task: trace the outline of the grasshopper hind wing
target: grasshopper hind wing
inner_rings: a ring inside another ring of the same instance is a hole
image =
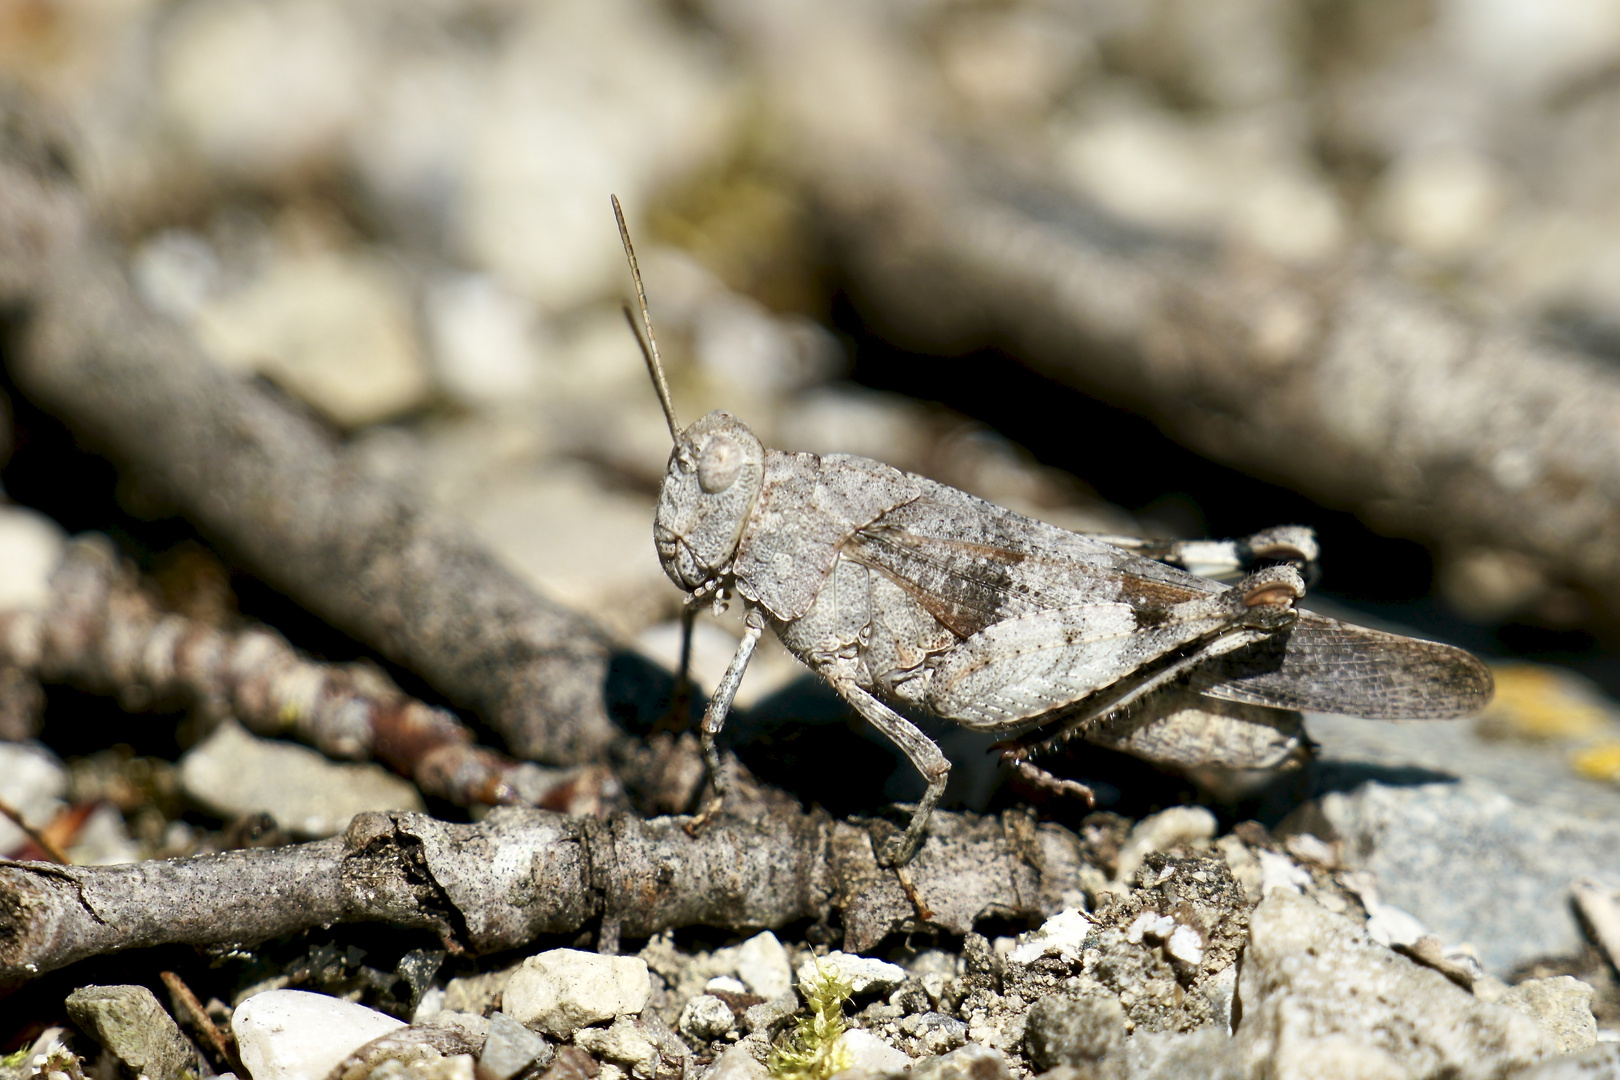
[[[1491,699],[1494,684],[1489,669],[1473,655],[1452,646],[1360,627],[1303,611],[1289,629],[1203,664],[1188,676],[1188,686],[1199,693],[1222,700],[1281,708],[1341,714],[1380,720],[1426,720],[1463,718],[1480,712]]]

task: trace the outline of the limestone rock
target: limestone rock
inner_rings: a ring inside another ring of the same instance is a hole
[[[1251,915],[1251,935],[1238,986],[1245,1013],[1236,1039],[1244,1059],[1256,1072],[1278,1078],[1328,1075],[1489,1077],[1535,1062],[1553,1050],[1553,1041],[1526,1017],[1504,1007],[1479,1001],[1436,972],[1410,961],[1373,942],[1356,924],[1291,891],[1271,893]],[[1340,1062],[1350,1072],[1333,1072]]]
[[[192,1063],[194,1049],[150,990],[140,985],[83,986],[68,996],[65,1003],[68,1014],[74,1021],[135,1074],[148,1076],[151,1080],[176,1080]]]
[[[270,813],[279,824],[303,838],[321,838],[341,832],[355,814],[372,810],[403,810],[421,812],[424,806],[414,785],[377,765],[332,762],[314,750],[284,741],[257,738],[232,721],[224,722],[180,760],[180,780],[187,795],[224,819],[261,811]]]
[[[1554,1040],[1557,1054],[1571,1054],[1588,1049],[1597,1042],[1597,1025],[1591,1007],[1595,989],[1588,984],[1569,976],[1526,980],[1513,987],[1499,999],[1501,1004],[1530,1016]]]
[[[1321,807],[1359,868],[1375,873],[1383,901],[1415,916],[1430,932],[1449,944],[1472,943],[1485,970],[1503,979],[1522,964],[1547,956],[1571,955],[1583,947],[1584,938],[1568,902],[1569,883],[1574,878],[1620,879],[1620,823],[1600,816],[1578,817],[1547,806],[1528,806],[1481,782],[1397,787],[1368,782],[1350,793],[1325,795]]]
[[[906,978],[906,971],[897,965],[871,958],[853,955],[835,950],[823,957],[810,959],[800,966],[797,973],[798,983],[802,986],[816,976],[818,963],[823,970],[834,970],[853,985],[853,994],[886,993],[898,987]]]
[[[561,1038],[569,1038],[582,1027],[641,1012],[651,994],[651,984],[646,962],[636,957],[613,957],[559,948],[527,958],[508,981],[503,998],[503,1011],[527,1027]]]
[[[271,990],[250,997],[235,1009],[231,1022],[243,1063],[254,1080],[323,1080],[352,1053],[377,1037],[404,1027],[399,1020],[366,1007],[321,994],[292,990]]]
[[[1104,994],[1092,994],[1076,997],[1048,997],[1037,1001],[1031,1006],[1025,1032],[1025,1045],[1028,1055],[1042,1070],[1062,1065],[1076,1066],[1101,1060],[1121,1047],[1125,1039],[1125,1012],[1118,999]]]

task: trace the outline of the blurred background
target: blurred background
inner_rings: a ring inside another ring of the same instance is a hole
[[[147,304],[193,330],[219,364],[264,378],[357,447],[377,470],[463,518],[547,593],[582,609],[653,659],[673,661],[680,594],[661,574],[648,534],[668,436],[620,305],[629,285],[607,198],[617,192],[630,216],[680,416],[729,408],[776,448],[870,455],[1069,528],[1166,536],[1237,536],[1283,522],[1314,526],[1324,543],[1318,608],[1455,642],[1498,661],[1547,660],[1596,683],[1542,682],[1598,716],[1579,738],[1618,730],[1601,691],[1620,692],[1610,581],[1521,536],[1536,507],[1497,502],[1454,530],[1448,512],[1408,513],[1350,474],[1404,469],[1400,445],[1376,446],[1335,473],[1311,464],[1329,452],[1307,442],[1266,441],[1263,415],[1232,413],[1249,442],[1210,436],[1228,416],[1198,393],[1131,371],[1174,353],[1193,371],[1214,354],[1189,347],[1174,298],[1241,279],[1265,315],[1253,353],[1284,358],[1243,368],[1257,401],[1332,320],[1339,291],[1371,279],[1452,326],[1501,328],[1566,362],[1573,402],[1608,401],[1620,348],[1620,0],[896,0],[882,5],[784,0],[0,0],[0,69],[54,103],[81,133],[79,172]],[[192,535],[188,526],[133,478],[82,452],[59,424],[14,394],[4,494],[73,530],[108,530],[148,568]],[[363,652],[238,574],[239,603],[317,654],[343,659]],[[773,643],[751,669],[739,703],[798,720],[814,710],[791,686],[802,670]],[[1507,481],[1546,492],[1533,467],[1492,445],[1490,399],[1436,402]],[[695,662],[711,687],[736,641],[734,622],[704,620]],[[1069,315],[1062,289],[1034,290],[1018,272],[1039,265],[1089,298],[1078,332],[1040,333]],[[1327,395],[1330,409],[1401,410],[1407,383],[1373,369],[1368,401]],[[1613,515],[1620,463],[1592,442],[1598,513]],[[1169,320],[1131,315],[1152,283],[1170,280]],[[1593,552],[1620,541],[1599,531],[1581,540]],[[1027,236],[1063,236],[1056,257]],[[1410,466],[1442,489],[1430,457]],[[1452,367],[1422,376],[1443,390]]]

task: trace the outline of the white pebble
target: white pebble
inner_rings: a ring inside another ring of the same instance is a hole
[[[1046,956],[1055,956],[1070,962],[1078,957],[1092,925],[1088,917],[1078,910],[1073,908],[1062,911],[1045,922],[1034,934],[1028,935],[1007,956],[1014,963],[1027,964]],[[939,996],[930,991],[933,997]]]
[[[896,1073],[909,1068],[913,1060],[906,1054],[869,1032],[859,1029],[853,1029],[845,1032],[839,1039],[839,1046],[850,1058],[850,1069],[863,1071],[876,1076]]]
[[[330,996],[295,990],[271,990],[250,997],[234,1010],[231,1022],[243,1063],[253,1080],[323,1080],[357,1048],[404,1025],[401,1021],[371,1009]]]
[[[67,539],[64,530],[51,518],[19,506],[0,506],[0,611],[19,608],[38,609],[45,607],[50,599],[50,578],[62,559]]]
[[[1197,930],[1190,926],[1182,924],[1176,926],[1170,935],[1165,945],[1165,951],[1172,957],[1191,965],[1200,964],[1203,958],[1203,941]]]
[[[883,993],[898,987],[906,977],[904,969],[896,965],[872,958],[857,956],[836,951],[818,959],[812,958],[800,966],[797,973],[800,986],[817,978],[818,962],[822,970],[835,970],[852,985],[854,994]]]
[[[765,931],[747,940],[737,947],[737,974],[753,992],[767,999],[774,999],[791,990],[793,981],[793,972],[785,949],[773,933]]]
[[[527,1027],[566,1039],[583,1027],[624,1015],[641,1013],[652,990],[646,961],[633,957],[612,957],[575,950],[555,949],[528,958],[512,976],[504,991],[502,1010]]]

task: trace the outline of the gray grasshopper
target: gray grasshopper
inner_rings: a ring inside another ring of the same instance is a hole
[[[1076,734],[1118,744],[1117,720],[1157,693],[1203,702],[1205,713],[1230,716],[1248,710],[1315,710],[1378,719],[1440,719],[1471,715],[1489,701],[1493,684],[1487,667],[1457,648],[1353,626],[1297,608],[1306,590],[1300,567],[1316,559],[1316,543],[1309,529],[1283,526],[1240,541],[1169,543],[1078,534],[1030,519],[956,489],[863,457],[768,451],[742,421],[719,410],[682,429],[673,411],[630,238],[616,197],[613,203],[635,286],[642,326],[631,317],[674,441],[657,507],[653,538],[665,573],[688,594],[681,676],[684,681],[693,616],[735,593],[745,608],[744,635],[702,718],[701,745],[716,794],[693,827],[717,813],[725,790],[715,743],[757,643],[768,624],[785,646],[908,756],[928,785],[904,832],[879,855],[885,865],[902,866],[916,854],[951,767],[937,745],[889,704],[922,710],[974,730],[1007,735],[1006,757],[1029,778],[1088,798],[1085,787],[1053,777],[1028,762],[1029,754]],[[1189,571],[1186,567],[1242,575],[1230,586]]]

